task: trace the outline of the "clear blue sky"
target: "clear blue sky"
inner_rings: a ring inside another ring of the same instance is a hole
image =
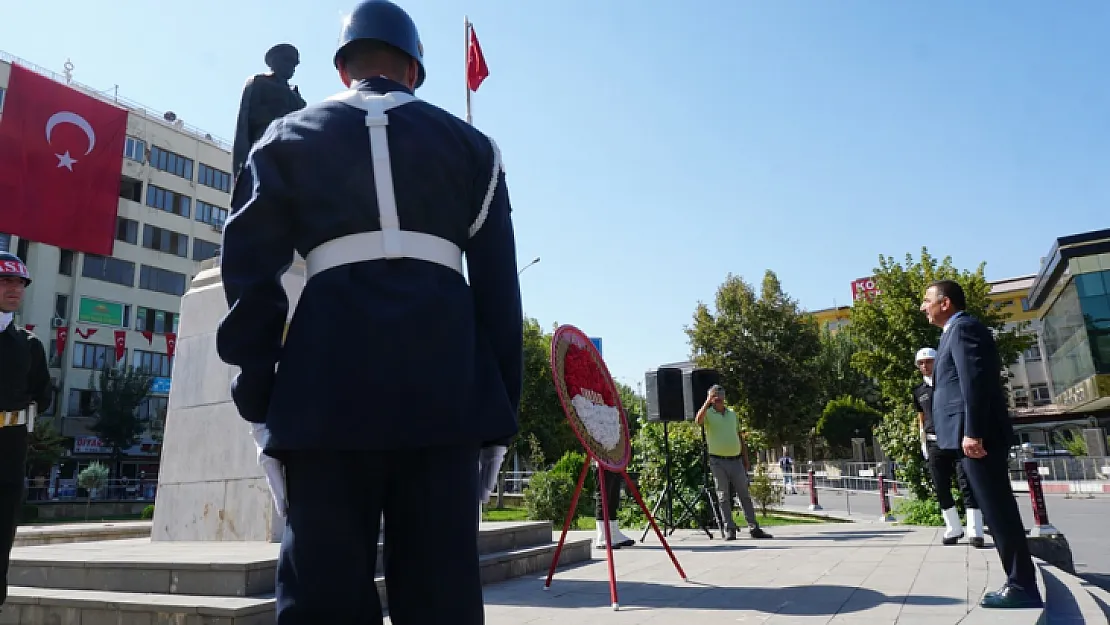
[[[699,300],[709,301],[729,271],[757,283],[767,267],[777,271],[786,289],[810,310],[849,302],[851,280],[869,274],[880,253],[902,256],[923,246],[968,268],[986,260],[990,279],[1032,273],[1055,236],[1110,226],[1110,4],[1104,0],[1014,0],[887,2],[876,0],[691,2],[568,0],[557,2],[411,0],[403,3],[421,27],[429,76],[420,96],[462,115],[465,109],[463,15],[470,14],[492,73],[474,97],[475,124],[496,138],[505,153],[522,265],[538,255],[543,260],[521,276],[526,312],[546,325],[570,322],[603,339],[606,359],[615,376],[635,386],[645,370],[689,354],[684,328]],[[300,48],[303,61],[294,80],[310,102],[342,89],[331,66],[334,41],[350,0],[193,0],[186,4],[153,0],[55,1],[6,3],[0,17],[0,48],[56,71],[72,58],[77,80],[177,114],[193,125],[230,138],[244,78],[265,69],[261,57],[269,45],[287,40]]]

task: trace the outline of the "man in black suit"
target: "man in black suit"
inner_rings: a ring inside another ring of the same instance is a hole
[[[962,465],[989,527],[1008,580],[999,591],[986,594],[980,605],[989,608],[1027,608],[1043,606],[1021,517],[1011,489],[1008,472],[1008,452],[1013,434],[1001,374],[1002,366],[992,332],[979,321],[965,313],[966,301],[964,291],[955,281],[942,280],[928,286],[921,308],[931,323],[943,329],[934,368],[933,420],[939,449],[962,451]]]

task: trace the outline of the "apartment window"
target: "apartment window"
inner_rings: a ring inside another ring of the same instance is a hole
[[[154,396],[145,398],[136,409],[136,416],[141,421],[156,421],[165,419],[168,407],[168,397],[158,396]]]
[[[121,217],[117,217],[117,227],[116,240],[132,244],[136,244],[137,240],[139,223],[137,221]]]
[[[192,258],[196,261],[201,261],[213,258],[219,255],[220,245],[199,239],[194,239],[193,248],[193,253]]]
[[[161,334],[169,332],[177,333],[177,327],[180,315],[170,312],[142,307],[138,307],[137,310],[135,330],[150,332]]]
[[[143,247],[153,250],[176,255],[182,257],[187,257],[188,237],[182,234],[165,229],[152,226],[148,224],[144,226],[143,243]]]
[[[47,355],[48,367],[55,368],[60,368],[62,364],[61,356],[58,352],[57,339],[51,339],[49,342],[49,347]]]
[[[139,350],[135,349],[133,353],[132,362],[132,366],[137,369],[143,369],[155,376],[162,377],[167,377],[171,375],[172,365],[172,358],[163,353]]]
[[[147,185],[146,204],[151,207],[184,217],[188,218],[190,215],[191,198],[153,185]]]
[[[11,234],[0,233],[0,252],[6,252],[10,250]],[[2,92],[1,88],[0,92]]]
[[[1032,402],[1034,406],[1040,406],[1050,404],[1052,400],[1047,385],[1042,383],[1040,384],[1034,384],[1030,386],[1030,389],[1032,397]]]
[[[1022,310],[1027,313],[1030,309],[1029,305],[1030,307],[1029,301],[1027,297],[1023,297],[1020,301]]]
[[[198,169],[198,183],[230,194],[231,180],[231,176],[229,173],[216,169],[205,164],[201,163]]]
[[[1026,362],[1036,362],[1042,360],[1042,356],[1039,343],[1033,343],[1030,347],[1023,352],[1023,357]]]
[[[142,189],[143,183],[139,180],[125,176],[121,176],[119,196],[123,199],[140,203],[142,202]]]
[[[56,294],[54,316],[63,319],[69,319],[69,296],[66,294]]]
[[[146,158],[146,142],[141,140],[127,135],[124,148],[124,156],[129,159],[141,163],[145,162]]]
[[[200,222],[215,226],[222,227],[227,218],[228,210],[197,200],[196,205],[196,220]]]
[[[102,369],[106,366],[116,366],[115,345],[100,345],[78,341],[74,343],[72,351],[72,367],[83,369]]]
[[[1016,408],[1029,408],[1029,399],[1027,390],[1021,386],[1013,387],[1013,394],[1014,404]]]
[[[58,271],[60,275],[73,276],[73,267],[74,255],[73,251],[65,249],[61,249],[60,254]]]
[[[81,276],[130,287],[134,286],[135,263],[129,261],[108,257],[86,254],[84,258]]]
[[[99,406],[99,392],[86,389],[77,389],[75,388],[70,390],[68,400],[66,415],[72,417],[89,417],[94,415]]]
[[[152,167],[161,171],[167,172],[191,181],[193,177],[193,160],[159,147],[152,147],[150,151],[150,163]]]
[[[179,296],[184,295],[186,288],[186,275],[179,273],[143,264],[140,269],[139,288]]]

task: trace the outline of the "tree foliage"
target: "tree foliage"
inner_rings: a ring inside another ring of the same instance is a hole
[[[66,447],[66,439],[60,435],[51,418],[36,419],[34,430],[28,437],[28,444],[26,465],[31,475],[48,475],[51,469],[64,455]]]
[[[880,406],[882,397],[878,386],[874,380],[859,371],[852,363],[853,356],[860,348],[850,326],[831,333],[827,328],[822,330],[820,359],[818,369],[822,377],[822,403],[827,406],[828,402],[844,397],[850,397],[862,400],[875,409]]]
[[[111,448],[113,456],[118,460],[124,450],[136,444],[148,424],[137,416],[137,410],[143,401],[150,396],[153,375],[144,369],[137,369],[133,367],[115,368],[109,366],[104,368],[90,379],[89,388],[97,391],[96,419],[89,429],[97,435],[99,439]]]
[[[860,349],[852,357],[852,364],[861,372],[878,383],[882,398],[882,408],[886,416],[877,433],[885,452],[899,463],[900,478],[909,481],[918,497],[927,497],[931,491],[923,465],[916,417],[912,409],[912,390],[922,379],[913,362],[916,351],[924,347],[938,347],[941,329],[929,324],[919,307],[930,282],[945,279],[955,280],[963,288],[967,301],[966,311],[994,331],[1001,360],[1004,365],[1013,363],[1021,352],[1031,344],[1031,339],[1022,333],[1026,324],[1010,324],[1011,313],[993,304],[989,297],[991,287],[985,276],[985,262],[974,271],[957,270],[949,256],[939,261],[923,247],[919,260],[907,253],[904,265],[881,255],[873,278],[880,294],[873,298],[857,300],[851,310],[851,329]]]
[[[759,294],[741,278],[729,275],[717,291],[714,313],[702,302],[695,309],[693,325],[686,328],[695,361],[701,366],[718,369],[731,404],[751,425],[764,434],[768,444],[776,446],[802,440],[814,426],[821,406],[821,378],[817,366],[822,352],[817,322],[782,290],[780,282],[773,272],[766,271]]]
[[[852,438],[863,438],[870,442],[873,438],[872,430],[882,421],[882,414],[861,399],[849,396],[844,396],[830,401],[826,406],[816,426],[816,433],[826,441],[833,452],[844,457],[850,455]]]

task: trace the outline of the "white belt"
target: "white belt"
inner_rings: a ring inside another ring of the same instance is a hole
[[[392,92],[384,95],[354,90],[349,90],[327,98],[365,111],[371,150],[376,195],[378,204],[380,231],[350,234],[324,243],[313,249],[306,257],[307,278],[337,266],[371,260],[411,258],[443,265],[462,274],[462,251],[455,243],[434,235],[400,229],[388,144],[388,111],[418,99],[407,92]],[[473,237],[485,222],[502,167],[500,152],[491,139],[495,157],[491,182],[476,220],[469,228],[469,236]]]
[[[35,408],[33,404],[31,407],[20,411],[0,411],[0,427],[26,426],[29,431],[33,431],[35,416]]]
[[[926,434],[926,440],[931,441],[936,441],[937,439],[937,435],[933,434]]]

